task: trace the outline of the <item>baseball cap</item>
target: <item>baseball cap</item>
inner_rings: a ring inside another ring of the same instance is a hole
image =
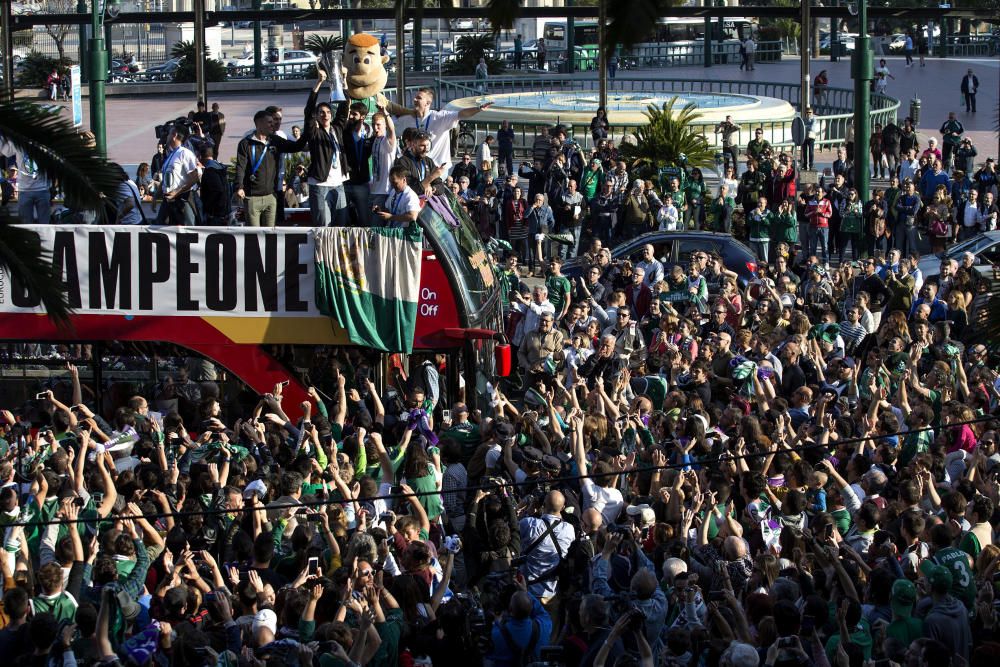
[[[277,628],[277,617],[274,611],[270,609],[264,609],[257,612],[252,621],[252,628],[254,635],[262,628],[267,628],[275,635]]]
[[[640,528],[645,528],[653,526],[656,522],[655,511],[647,504],[642,504],[638,505],[631,505],[627,507],[626,512],[630,519],[634,520]]]
[[[897,579],[892,586],[891,593],[890,603],[893,613],[901,617],[910,617],[917,597],[917,593],[915,585],[910,581],[906,579]]]
[[[926,579],[932,591],[939,594],[947,593],[951,589],[952,583],[952,575],[946,568],[936,564],[929,560],[925,560],[920,566],[920,571]]]

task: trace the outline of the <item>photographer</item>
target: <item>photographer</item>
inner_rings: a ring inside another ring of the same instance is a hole
[[[573,527],[562,520],[562,512],[565,506],[565,497],[560,491],[551,491],[545,496],[540,516],[527,516],[521,519],[519,525],[520,536],[523,549],[521,554],[523,561],[519,568],[527,583],[527,590],[547,604],[555,595],[557,587],[557,571],[563,559],[576,536]]]
[[[644,629],[640,636],[652,646],[658,649],[667,614],[667,597],[659,587],[652,563],[647,559],[635,541],[634,528],[622,528],[606,536],[605,544],[600,557],[594,562],[591,574],[591,591],[608,599],[616,594],[609,583],[613,570],[622,571],[627,563],[629,570],[635,572],[629,581],[627,597],[630,612],[622,618],[642,618],[632,630]],[[635,561],[635,568],[630,567]]]
[[[509,581],[516,556],[520,553],[521,545],[515,503],[507,493],[506,487],[498,484],[496,478],[487,478],[486,483],[494,485],[493,490],[478,489],[467,511],[463,542],[469,587],[475,585],[481,580],[492,576]]]
[[[520,574],[515,577],[516,591],[511,598],[506,614],[496,620],[492,630],[493,650],[488,657],[494,667],[514,667],[527,664],[539,658],[542,646],[547,644],[552,631],[552,621],[537,597],[528,592],[528,585],[524,577]]]

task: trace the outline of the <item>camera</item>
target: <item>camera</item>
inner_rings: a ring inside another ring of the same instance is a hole
[[[166,143],[167,139],[174,127],[182,128],[189,137],[192,132],[193,124],[187,117],[179,117],[175,119],[154,127],[154,131],[155,137],[159,143]]]

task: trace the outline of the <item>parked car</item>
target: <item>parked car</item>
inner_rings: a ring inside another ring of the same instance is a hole
[[[975,257],[975,269],[984,275],[991,275],[995,264],[1000,264],[1000,231],[987,231],[963,242],[956,244],[948,248],[942,253],[934,255],[925,255],[920,258],[918,265],[924,280],[936,280],[940,273],[940,264],[943,259],[953,259],[961,263],[964,252],[971,252]]]
[[[745,288],[756,272],[758,260],[751,249],[731,235],[704,231],[659,231],[647,233],[626,241],[611,250],[612,260],[620,260],[629,259],[635,261],[641,259],[642,248],[647,244],[652,244],[654,248],[654,256],[663,263],[667,272],[675,263],[686,267],[694,251],[705,251],[711,253],[717,253],[722,257],[724,266],[738,275],[739,287]],[[575,258],[566,263],[562,270],[566,276],[575,277],[583,275],[583,260]]]
[[[179,67],[181,62],[181,58],[172,58],[159,65],[153,66],[141,72],[141,76],[148,80],[155,81],[172,80],[175,72]]]

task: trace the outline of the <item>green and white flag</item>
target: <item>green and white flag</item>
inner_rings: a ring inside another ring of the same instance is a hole
[[[422,231],[416,224],[405,228],[370,227],[336,227],[315,229],[316,304],[321,313],[336,319],[353,343],[391,352],[412,352],[420,285],[422,254]]]

